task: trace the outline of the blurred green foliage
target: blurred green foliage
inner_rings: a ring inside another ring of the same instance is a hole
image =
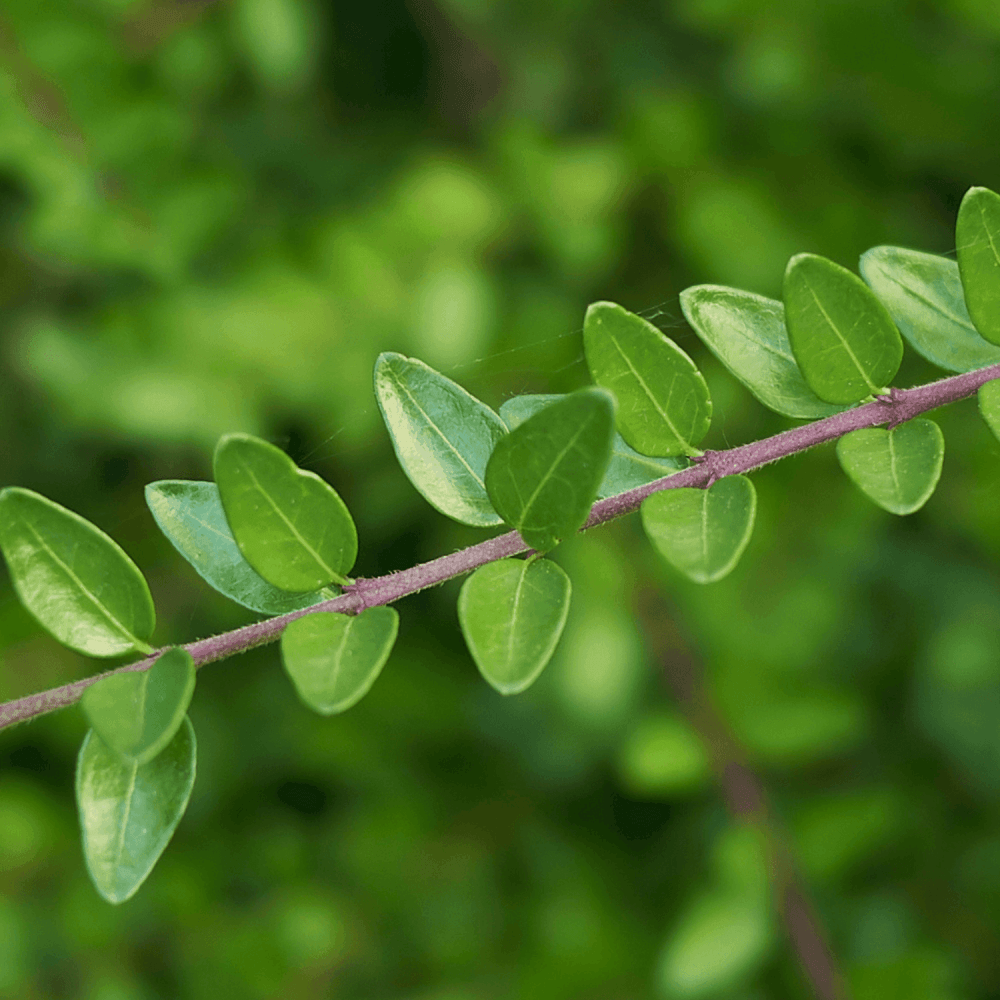
[[[587,382],[580,332],[587,302],[610,298],[651,318],[696,359],[710,383],[716,414],[707,447],[740,443],[784,427],[723,371],[681,321],[677,293],[693,282],[727,283],[775,296],[789,255],[815,251],[853,268],[859,253],[881,242],[951,253],[955,209],[970,184],[1000,185],[995,123],[1000,71],[1000,8],[983,0],[680,1],[657,3],[390,0],[364,5],[316,0],[6,0],[0,13],[0,485],[23,484],[75,509],[114,536],[149,576],[160,616],[155,642],[184,642],[251,619],[208,588],[155,531],[141,489],[154,478],[210,478],[210,450],[221,432],[260,433],[335,484],[359,523],[362,576],[404,567],[483,537],[434,513],[397,468],[371,392],[371,365],[383,349],[421,357],[495,406],[516,392],[567,392]],[[72,766],[86,724],[76,708],[0,734],[0,996],[100,1000],[340,997],[390,1000],[800,998],[809,996],[770,904],[759,843],[727,818],[698,736],[672,706],[632,616],[636,589],[657,584],[782,818],[858,1000],[990,1000],[1000,984],[1000,448],[967,402],[938,414],[948,443],[942,482],[926,508],[906,520],[886,516],[850,486],[827,447],[757,473],[758,523],[748,554],[731,578],[702,590],[677,578],[647,549],[635,517],[569,541],[555,553],[575,585],[570,621],[555,660],[528,694],[505,700],[483,684],[461,642],[454,610],[459,581],[401,602],[401,640],[369,697],[341,718],[323,719],[301,708],[272,646],[203,670],[192,710],[201,756],[191,807],[160,864],[134,901],[113,909],[94,893],[83,868],[72,795]],[[3,581],[0,591],[0,698],[72,680],[95,668],[42,634]],[[927,381],[938,373],[910,353],[897,383]]]

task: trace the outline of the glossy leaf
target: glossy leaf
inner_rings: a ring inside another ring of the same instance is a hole
[[[310,606],[330,596],[319,591],[291,593],[273,586],[257,573],[242,555],[230,530],[216,483],[164,479],[147,485],[145,490],[146,502],[158,526],[178,551],[213,588],[245,607],[264,614],[276,615]]]
[[[155,626],[155,611],[147,583],[136,565],[110,537],[79,515],[30,490],[10,486],[0,492],[0,545],[20,600],[46,630],[68,647],[90,656],[107,657],[138,651],[151,654],[152,649],[146,642]]]
[[[75,789],[83,840],[83,852],[89,873],[99,893],[109,902],[117,904],[129,899],[147,877],[172,836],[186,808],[195,779],[196,747],[194,731],[186,716],[173,739],[157,757],[143,765],[122,763],[92,730],[88,731],[78,756]]]
[[[993,434],[1000,440],[1000,380],[994,380],[981,386],[978,392],[978,404],[980,412]]]
[[[299,468],[283,451],[260,439],[244,434],[230,434],[220,440],[214,456],[214,474],[229,527],[245,559],[266,580],[280,589],[296,592],[313,591],[334,582],[344,584],[357,556],[357,533],[352,519],[340,496],[316,474]]]
[[[150,669],[115,674],[96,682],[84,691],[81,704],[94,730],[104,743],[126,764],[146,764],[168,745],[181,725],[195,689],[195,666],[191,657],[184,649],[172,648],[160,656]]]
[[[898,515],[910,514],[921,508],[932,495],[942,471],[944,448],[943,434],[937,424],[929,419],[916,418],[893,429],[868,428],[850,432],[839,439],[836,450],[841,466],[852,481],[871,499],[885,510]]]
[[[485,468],[493,449],[506,433],[506,427],[496,413],[457,384],[418,360],[394,353],[382,353],[377,360],[374,372],[375,394],[400,465],[417,490],[438,510],[457,521],[476,526],[491,526],[503,522],[491,505],[485,484]]]
[[[325,716],[342,712],[354,705],[367,693],[380,673],[392,650],[398,632],[398,613],[391,607],[374,607],[355,615],[326,612],[316,612],[293,621],[284,630],[281,641],[282,661],[302,700],[307,706]]]
[[[785,274],[783,287],[789,340],[795,357],[808,385],[820,399],[837,404],[854,403],[887,387],[896,373],[902,358],[902,340],[886,308],[860,278],[830,260],[811,254],[800,254],[790,259]]]
[[[647,535],[657,550],[671,565],[697,583],[710,583],[720,580],[734,569],[751,538],[756,512],[756,495],[752,482],[744,476],[729,476],[719,480],[708,489],[685,488],[664,490],[648,496],[641,506],[641,519]]]
[[[585,388],[570,394],[538,412],[499,442],[487,466],[485,480],[493,506],[510,526],[518,530],[528,545],[540,552],[549,550],[584,525],[608,464],[614,430],[614,400],[610,393],[598,388]]]
[[[611,457],[596,496],[601,499],[619,494],[670,475],[688,465],[684,459],[673,457],[652,457],[643,455],[631,448],[616,431],[613,436]],[[509,430],[513,430],[544,407],[565,397],[561,394],[528,394],[513,397],[502,404],[499,413]]]
[[[822,401],[808,386],[794,358],[785,325],[784,305],[779,301],[749,292],[717,285],[698,285],[683,290],[680,295],[681,307],[688,322],[713,353],[764,405],[785,416],[806,419],[825,417],[839,411],[842,407]]]
[[[983,339],[974,327],[968,313],[957,263],[941,256],[898,247],[880,246],[868,250],[861,256],[859,267],[862,276],[887,308],[902,334],[915,350],[932,363],[948,371],[963,372],[1000,362],[1000,348]]]
[[[468,648],[483,677],[499,692],[506,695],[520,693],[535,681],[551,658],[564,628],[570,605],[571,583],[565,572],[553,561],[537,559],[505,559],[479,567],[464,583],[458,599],[458,616]]]
[[[1000,195],[984,187],[973,187],[965,194],[959,209],[956,227],[957,260],[969,314],[980,334],[989,342],[1000,345]]]
[[[614,393],[618,406],[616,422],[618,430],[627,443],[642,454],[660,456],[698,453],[697,446],[710,426],[712,406],[705,380],[688,355],[649,322],[610,302],[596,302],[588,308],[584,328],[584,345],[588,367],[595,382]]]

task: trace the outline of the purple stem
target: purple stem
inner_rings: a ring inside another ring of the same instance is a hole
[[[775,435],[762,440],[723,451],[707,451],[695,464],[670,476],[595,503],[582,531],[637,510],[646,497],[665,488],[704,487],[725,476],[749,472],[855,430],[888,424],[891,428],[927,411],[972,395],[985,383],[1000,378],[1000,363],[908,390],[892,389],[889,394],[866,404]],[[299,617],[319,611],[356,613],[373,606],[384,605],[500,559],[531,550],[515,530],[446,556],[377,578],[359,579],[335,599],[182,646],[191,654],[197,667],[277,640],[286,625]],[[87,687],[110,674],[148,669],[168,646],[144,659],[62,686],[0,704],[0,729],[77,702]]]

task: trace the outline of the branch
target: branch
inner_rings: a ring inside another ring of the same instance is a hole
[[[892,389],[889,394],[874,401],[749,444],[722,451],[707,451],[695,464],[673,475],[594,503],[583,531],[637,510],[646,497],[663,489],[707,486],[725,476],[749,472],[855,430],[888,424],[890,428],[932,409],[973,395],[984,383],[1000,378],[1000,363],[908,390]],[[500,559],[531,550],[515,530],[443,557],[383,577],[358,579],[334,599],[182,646],[190,653],[197,667],[275,641],[290,621],[321,610],[355,614],[369,607],[387,604]],[[142,660],[53,689],[0,704],[0,729],[78,702],[85,688],[110,674],[148,669],[168,646]]]

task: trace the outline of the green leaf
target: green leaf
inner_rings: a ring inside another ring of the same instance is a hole
[[[710,583],[720,580],[734,569],[751,538],[756,512],[756,495],[752,482],[744,476],[723,477],[707,489],[685,488],[663,490],[645,498],[640,509],[642,522],[647,535],[657,550],[671,565],[697,583]]]
[[[110,537],[80,516],[30,490],[10,486],[0,491],[0,548],[6,559],[14,587],[21,601],[45,629],[66,646],[90,656],[109,657],[137,651],[148,654],[154,652],[146,642],[155,626],[155,610],[146,581],[134,563]]]
[[[902,341],[889,313],[870,289],[855,274],[825,258],[810,254],[800,254],[791,258],[785,273],[783,286],[788,333],[793,352],[807,383],[820,399],[837,404],[853,403],[883,390],[895,376],[902,358]]]
[[[866,251],[860,258],[859,268],[863,278],[887,308],[902,334],[915,350],[932,363],[948,371],[964,372],[1000,362],[1000,349],[983,339],[976,330],[968,314],[957,263],[944,257],[898,247],[880,246]]]
[[[978,392],[978,404],[981,415],[995,436],[1000,440],[1000,380],[994,380],[981,386]]]
[[[493,449],[506,434],[506,427],[495,412],[460,386],[420,361],[395,353],[382,353],[376,361],[374,372],[375,394],[400,465],[417,490],[438,510],[459,522],[476,526],[492,526],[502,522],[491,504],[485,484],[485,469]]]
[[[244,558],[230,530],[216,484],[212,482],[165,480],[148,484],[145,489],[146,502],[160,529],[203,579],[219,592],[247,608],[265,614],[276,615],[303,608],[324,600],[328,596],[319,591],[294,594],[275,587],[262,578]]]
[[[608,464],[614,430],[615,399],[605,390],[591,387],[575,391],[538,412],[499,442],[487,465],[485,480],[491,501],[506,523],[517,530],[528,545],[540,552],[547,551],[580,528],[585,523]]]
[[[91,725],[101,740],[127,764],[146,764],[168,745],[182,723],[195,688],[195,667],[192,657],[183,649],[172,648],[160,656],[149,669],[115,674],[96,682],[83,692],[81,703]]]
[[[548,560],[532,559],[504,559],[480,567],[464,583],[458,599],[458,616],[468,648],[483,677],[499,692],[506,695],[520,693],[535,681],[551,658],[564,628],[569,610],[571,586],[568,576],[558,565]]]
[[[868,428],[851,432],[838,439],[836,451],[840,464],[850,479],[872,500],[887,511],[899,515],[911,514],[921,508],[932,495],[942,471],[944,444],[942,432],[936,423],[928,419],[918,417],[892,429]]]
[[[956,241],[958,265],[969,314],[980,334],[991,343],[1000,345],[1000,195],[984,187],[973,187],[965,194],[959,209],[956,227]]]
[[[350,581],[344,575],[352,568],[357,554],[357,533],[352,519],[340,496],[315,473],[299,469],[285,453],[267,442],[246,434],[230,434],[221,438],[214,455],[214,474],[229,527],[245,559],[263,578],[279,589],[296,592],[316,590],[333,582],[344,585]]]
[[[168,843],[186,808],[195,779],[196,745],[191,723],[186,717],[173,739],[157,757],[143,765],[122,763],[92,730],[88,731],[78,756],[75,787],[83,840],[83,851],[89,873],[99,893],[109,902],[117,904],[129,899],[147,877]]]
[[[698,453],[697,446],[710,426],[712,406],[705,380],[688,355],[649,322],[610,302],[597,302],[588,307],[584,328],[584,345],[588,367],[595,382],[613,392],[618,402],[617,428],[629,446],[646,455],[666,456]]]
[[[808,419],[826,417],[843,408],[823,401],[808,386],[794,358],[785,325],[784,306],[781,302],[749,292],[722,286],[706,284],[687,288],[680,293],[681,308],[690,325],[723,365],[765,405],[774,411],[793,418]]]
[[[616,431],[613,437],[611,456],[606,472],[596,494],[599,499],[610,497],[668,476],[686,466],[686,460],[673,457],[651,457],[643,455],[631,448]],[[561,394],[527,394],[510,398],[500,406],[500,415],[510,431],[515,429],[540,410],[565,396]]]
[[[301,699],[307,706],[325,716],[342,712],[354,705],[367,693],[379,675],[392,650],[398,632],[398,613],[391,607],[374,607],[355,615],[327,612],[316,612],[293,621],[284,630],[281,641],[283,663]]]

